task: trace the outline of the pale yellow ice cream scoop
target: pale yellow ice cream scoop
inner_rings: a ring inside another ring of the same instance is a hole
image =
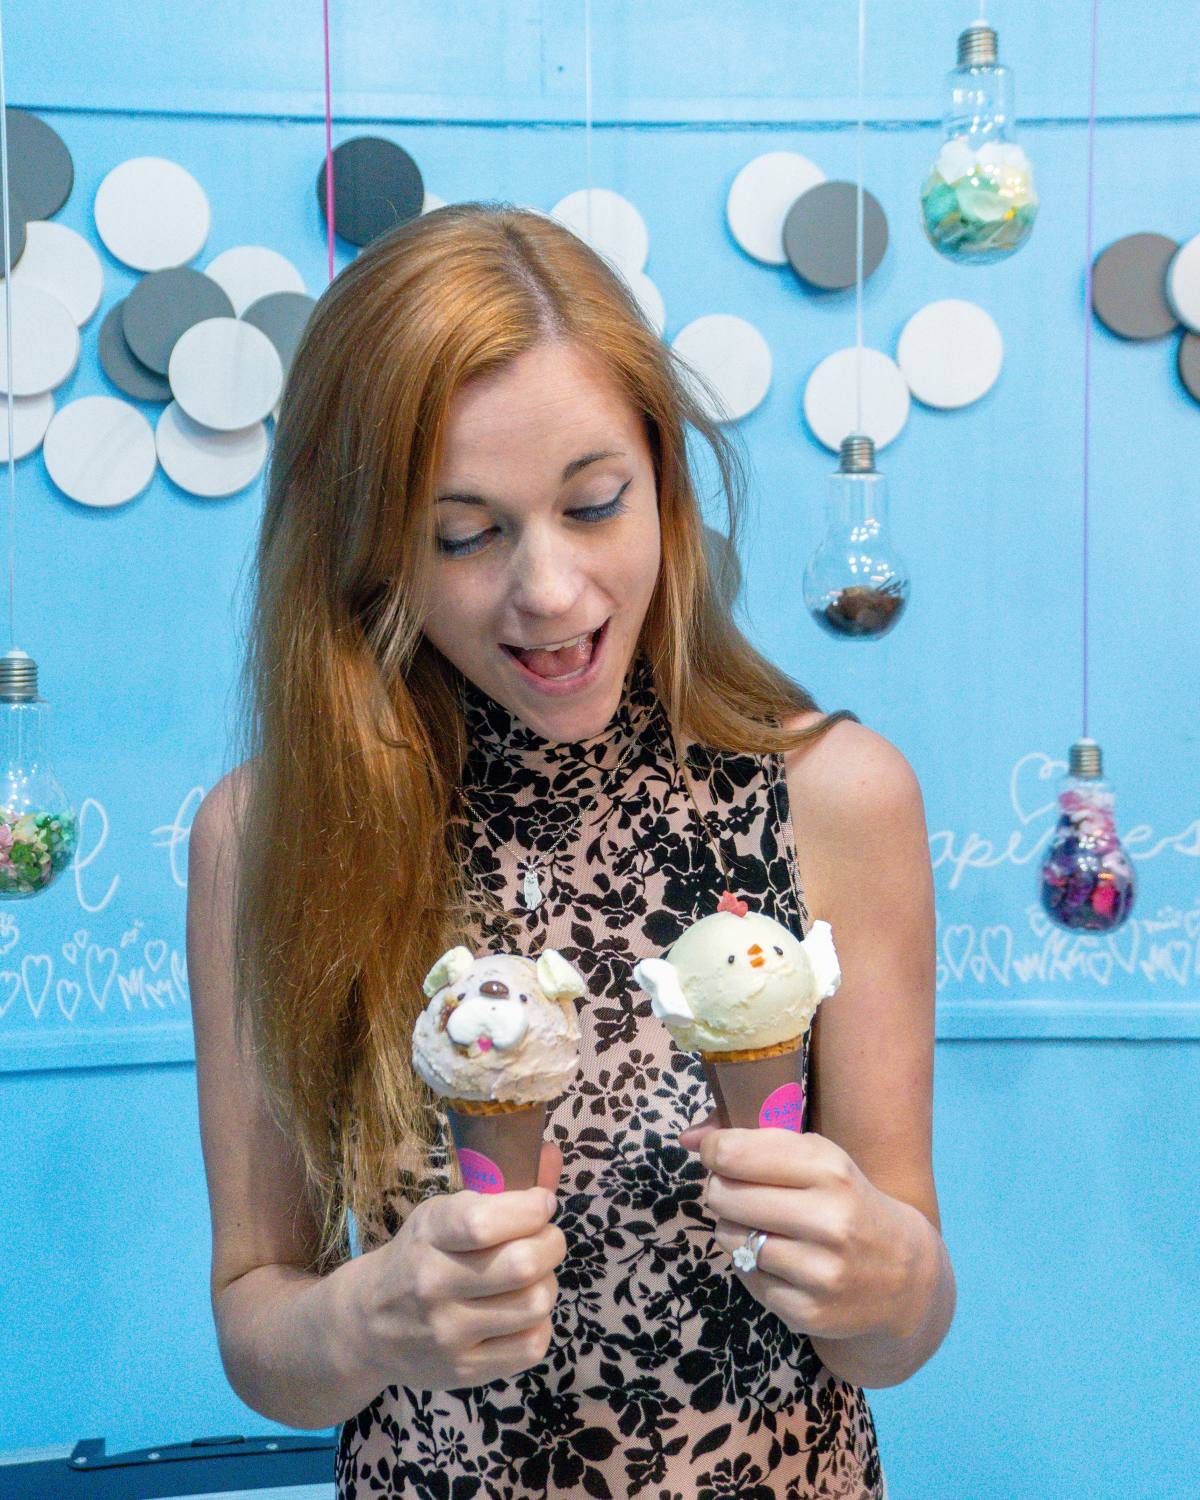
[[[664,958],[643,960],[634,966],[634,979],[650,994],[652,1012],[666,1024],[678,1046],[687,1051],[718,1053],[763,1048],[804,1036],[821,1001],[835,992],[842,978],[829,923],[816,920],[803,941],[776,920],[759,913],[725,909],[702,918],[685,930]]]

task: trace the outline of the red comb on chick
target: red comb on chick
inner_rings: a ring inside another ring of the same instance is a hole
[[[717,912],[730,912],[739,917],[745,917],[748,912],[748,903],[735,897],[732,892],[726,890],[722,895],[716,908]]]

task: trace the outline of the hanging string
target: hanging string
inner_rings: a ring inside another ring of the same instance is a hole
[[[857,84],[858,115],[856,132],[857,154],[856,181],[856,271],[855,275],[856,307],[856,434],[863,433],[863,278],[864,242],[863,221],[864,138],[865,17],[865,0],[859,0],[858,13],[858,39]]]
[[[334,166],[332,146],[332,113],[331,88],[329,0],[323,0],[324,76],[325,104],[326,182],[326,208],[328,255],[328,278],[331,283],[335,275],[334,252],[335,224],[334,211]]]
[[[2,193],[6,395],[8,454],[9,532],[8,585],[9,644],[15,650],[15,523],[16,501],[13,370],[11,279],[10,207],[7,114],[3,37],[3,12],[0,4],[0,189]]]
[[[1089,623],[1089,546],[1090,435],[1091,423],[1091,340],[1093,317],[1093,261],[1097,58],[1099,0],[1092,0],[1090,39],[1089,102],[1087,147],[1084,342],[1082,469],[1082,738],[1088,738]]]
[[[588,243],[592,244],[592,196],[593,186],[592,153],[593,99],[592,90],[592,55],[591,0],[584,0],[584,53],[585,103],[585,166],[586,192],[586,232]]]

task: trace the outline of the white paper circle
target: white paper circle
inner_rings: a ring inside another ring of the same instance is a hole
[[[220,285],[232,302],[235,314],[239,316],[256,301],[265,296],[284,291],[304,293],[306,289],[300,271],[280,252],[262,246],[246,245],[232,248],[217,256],[205,269],[205,274]]]
[[[804,415],[810,429],[821,443],[835,452],[839,450],[843,438],[857,430],[857,349],[852,346],[831,354],[819,363],[810,376],[804,392]],[[908,418],[911,402],[908,386],[897,364],[878,350],[864,347],[862,354],[862,431],[873,439],[876,449],[882,449],[898,435]]]
[[[208,236],[211,214],[207,198],[198,181],[179,164],[156,156],[129,159],[110,171],[101,183],[95,198],[94,213],[99,236],[114,258],[143,272],[184,266],[198,255]]]
[[[283,372],[279,355],[269,338],[254,326],[235,318],[210,318],[195,324],[179,338],[172,351],[167,372],[173,395],[188,416],[207,428],[231,432],[261,421],[270,414],[282,392]]]
[[[429,213],[435,209],[446,205],[447,200],[444,199],[426,189],[422,209],[422,214]]]
[[[720,402],[719,408],[714,410],[706,391],[694,385],[693,390],[710,416],[717,421],[736,421],[760,405],[770,386],[772,362],[769,346],[760,331],[747,321],[730,314],[713,314],[696,319],[681,330],[672,342],[673,351],[712,386]]]
[[[640,213],[628,199],[608,189],[592,188],[591,193],[591,234],[588,233],[588,189],[578,190],[561,199],[550,212],[550,216],[570,229],[628,276],[643,269],[647,258],[649,245],[648,231]]]
[[[0,283],[0,393],[8,390],[6,361],[4,357],[9,308],[12,312],[13,389],[14,396],[40,395],[59,386],[73,373],[80,356],[79,331],[71,312],[57,297],[39,287],[15,282],[11,289]]]
[[[1177,318],[1191,331],[1200,332],[1200,234],[1181,244],[1168,265],[1166,280],[1167,299]]]
[[[155,433],[158,458],[165,472],[179,487],[194,495],[211,498],[233,495],[251,483],[261,471],[267,455],[268,443],[266,427],[260,422],[236,431],[218,432],[196,424],[174,401],[160,414]]]
[[[744,165],[733,181],[727,200],[726,213],[730,231],[743,250],[757,260],[768,264],[785,265],[788,259],[783,244],[783,226],[789,209],[801,195],[826,179],[826,173],[808,158],[790,151],[774,151],[759,156]]]
[[[976,304],[960,299],[942,299],[926,305],[910,317],[899,337],[896,359],[913,396],[926,405],[945,409],[963,407],[981,398],[998,379],[1003,360],[1003,341],[999,328],[989,314]]]
[[[134,406],[110,396],[83,397],[62,408],[52,419],[46,431],[43,446],[45,464],[52,481],[68,497],[80,503],[97,507],[115,507],[134,499],[148,487],[157,466],[153,431],[144,415]]]
[[[664,300],[658,286],[643,272],[637,272],[624,276],[645,317],[661,338],[665,328],[666,317]]]
[[[20,261],[13,269],[13,286],[31,285],[50,293],[66,306],[77,326],[86,324],[98,309],[103,293],[103,269],[99,256],[84,237],[65,225],[50,221],[30,221],[26,228],[26,245]]]
[[[49,393],[35,396],[14,399],[13,423],[15,456],[18,460],[35,451],[41,443],[55,407],[54,398]],[[8,460],[8,435],[7,398],[0,398],[0,463]]]

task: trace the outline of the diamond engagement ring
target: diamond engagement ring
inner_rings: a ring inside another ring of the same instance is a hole
[[[745,1241],[732,1252],[732,1263],[740,1270],[748,1272],[757,1269],[758,1256],[767,1238],[766,1232],[751,1229],[747,1235]]]

